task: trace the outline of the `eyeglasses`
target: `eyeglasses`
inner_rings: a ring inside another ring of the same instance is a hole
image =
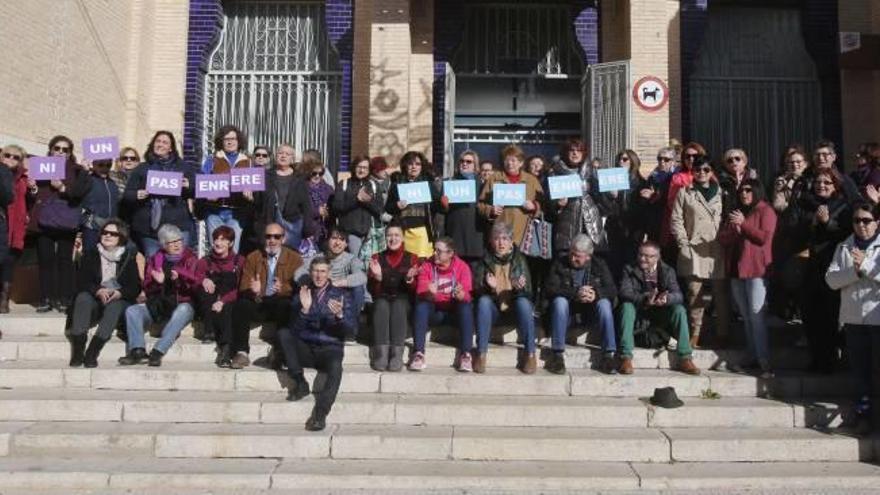
[[[253,155],[257,158],[268,158],[270,154],[266,153],[256,153]]]
[[[470,159],[461,159],[460,158],[459,163],[466,164],[473,164],[475,163],[474,160]]]
[[[283,239],[284,235],[285,234],[265,234],[265,239],[270,240],[279,240]]]
[[[139,159],[138,158],[137,156],[125,155],[121,157],[121,161],[126,162],[135,162]]]
[[[171,240],[166,242],[165,244],[166,246],[169,245],[177,243],[181,243],[183,240],[182,238],[178,238],[178,239]]]
[[[814,183],[822,185],[834,185],[834,183],[832,181],[828,180],[818,180]]]
[[[741,193],[751,193],[753,192],[753,188],[751,187],[742,187],[740,190]]]
[[[708,166],[705,166],[695,169],[695,172],[700,173],[705,173],[707,174],[712,172],[714,170],[710,167]]]
[[[739,162],[743,161],[743,157],[739,156],[733,156],[727,159],[727,163],[730,163]]]
[[[52,150],[55,152],[67,153],[70,152],[71,148],[69,147],[59,146],[57,145],[52,147]]]
[[[868,225],[871,223],[875,222],[875,219],[868,217],[858,217],[853,219],[853,223],[855,224]]]
[[[122,235],[118,232],[105,230],[101,232],[102,237],[103,236],[110,236],[116,238],[118,238]],[[174,242],[176,241],[171,241]]]
[[[14,155],[9,153],[3,153],[2,156],[6,159],[13,159],[16,161],[20,161],[22,160],[22,156],[18,155]]]
[[[438,254],[447,254],[452,252],[452,250],[450,249],[435,248],[434,251]]]
[[[817,152],[816,151],[815,156],[820,157],[828,157],[832,155],[832,153],[828,152]]]

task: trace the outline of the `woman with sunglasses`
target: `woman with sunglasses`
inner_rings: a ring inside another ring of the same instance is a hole
[[[737,207],[730,212],[720,235],[721,242],[726,248],[727,273],[731,278],[731,290],[734,301],[743,320],[749,359],[742,367],[749,368],[760,368],[763,379],[772,377],[770,365],[767,329],[765,318],[767,287],[766,276],[773,259],[773,241],[777,220],[774,210],[765,200],[763,187],[758,179],[747,179],[739,186]]]
[[[406,251],[414,254],[421,259],[429,258],[433,253],[433,241],[436,235],[434,231],[433,216],[440,199],[440,192],[435,182],[433,174],[428,170],[429,164],[425,155],[415,151],[407,151],[400,160],[401,171],[393,174],[391,178],[391,184],[385,208],[386,212],[399,219],[404,228],[404,243]],[[418,182],[427,182],[431,197],[431,203],[425,204],[410,204],[400,198],[399,185]]]
[[[37,233],[37,249],[40,279],[40,302],[35,311],[41,313],[50,311],[53,307],[60,312],[65,312],[71,301],[75,278],[73,259],[74,242],[82,220],[82,212],[80,202],[89,185],[88,175],[84,168],[75,162],[73,141],[65,136],[55,136],[49,141],[48,155],[65,158],[65,180],[41,180],[36,182],[38,189],[29,227]]]
[[[624,265],[635,261],[638,246],[644,238],[646,231],[643,218],[634,217],[632,209],[634,204],[633,197],[648,180],[641,175],[641,161],[636,151],[625,149],[617,153],[613,166],[626,169],[629,177],[630,188],[626,190],[602,193],[608,208],[605,220],[605,227],[610,248],[605,258],[616,279],[621,275]]]
[[[721,188],[722,196],[722,200],[725,216],[736,207],[738,199],[738,190],[741,184],[747,179],[758,179],[757,171],[750,167],[747,154],[744,150],[737,148],[732,148],[724,152],[723,161],[724,165],[723,169],[718,171],[718,181]]]
[[[859,204],[854,209],[852,217],[853,234],[837,246],[831,263],[825,275],[825,280],[832,289],[841,290],[841,302],[839,321],[845,334],[849,362],[854,385],[855,421],[858,433],[867,434],[872,428],[872,398],[874,387],[873,359],[875,354],[880,350],[880,240],[878,234],[878,212],[875,206],[867,204]]]
[[[559,160],[555,161],[549,173],[550,176],[579,175],[584,192],[582,197],[576,197],[550,200],[548,193],[546,202],[543,206],[545,218],[553,224],[552,234],[553,238],[552,245],[554,255],[567,253],[572,239],[581,233],[586,233],[593,241],[596,250],[603,253],[607,247],[606,235],[601,217],[605,206],[599,202],[604,200],[598,191],[598,179],[596,171],[588,158],[588,151],[586,143],[579,139],[568,139],[560,148]],[[513,209],[517,215],[506,215],[499,219],[514,225],[515,241],[518,245],[528,220],[533,212],[524,208],[504,208],[505,212]],[[546,182],[532,194],[531,199],[544,197],[544,191],[549,191],[549,186]],[[507,155],[505,155],[505,172],[507,172]],[[491,192],[484,188],[484,193]]]
[[[7,235],[2,234],[3,215],[0,215],[0,314],[8,313],[14,269],[23,252],[28,222],[28,210],[33,203],[37,192],[36,184],[29,180],[25,159],[27,155],[24,149],[17,145],[7,145],[0,152],[0,206],[1,210],[5,209],[5,216]],[[1,246],[6,242],[6,250]]]
[[[140,163],[140,155],[133,147],[124,147],[120,152],[110,172],[110,176],[118,186],[119,190],[120,196],[124,193],[127,182],[130,176]]]
[[[702,295],[707,283],[711,285],[716,314],[716,345],[724,347],[728,335],[729,313],[729,291],[725,277],[724,252],[718,237],[722,220],[722,199],[719,185],[710,162],[704,158],[697,158],[693,163],[694,182],[689,186],[680,190],[674,204],[670,221],[672,233],[678,249],[678,275],[687,280],[687,297],[691,338],[691,347],[697,348],[704,325],[704,313],[708,303]]]
[[[88,246],[83,256],[77,278],[77,294],[72,309],[70,333],[71,353],[69,365],[75,367],[84,365],[88,368],[96,367],[99,354],[117,326],[129,305],[133,304],[140,291],[141,282],[136,261],[137,251],[134,245],[128,243],[128,228],[121,219],[111,218],[105,222],[99,234],[99,242],[94,246]],[[86,349],[89,328],[96,319],[100,322],[95,333]]]
[[[331,224],[331,216],[330,203],[335,189],[324,180],[326,172],[324,164],[318,161],[310,160],[304,162],[300,165],[301,173],[306,179],[311,209],[311,216],[310,220],[311,228],[310,245],[309,249],[319,249],[327,239],[328,230]],[[310,254],[301,249],[301,254],[305,255]]]
[[[678,191],[691,185],[693,181],[693,165],[698,158],[704,159],[709,155],[704,147],[698,142],[688,142],[681,150],[679,160],[675,160],[675,155],[668,156],[674,168],[669,183],[667,194],[665,198],[665,220],[662,231],[663,239],[662,245],[667,246],[674,245],[672,234],[669,228],[669,220],[671,216],[672,207],[678,194]],[[676,167],[676,162],[681,165]],[[660,160],[666,158],[657,158]]]
[[[123,197],[124,207],[130,208],[132,219],[131,226],[132,236],[145,256],[150,257],[163,248],[158,238],[158,230],[161,225],[170,224],[175,226],[181,231],[183,244],[191,246],[193,227],[193,219],[189,203],[193,196],[194,170],[181,159],[174,134],[168,131],[158,131],[153,136],[144,155],[145,162],[138,166],[132,173],[127,183]],[[181,192],[180,196],[157,195],[147,191],[147,176],[150,171],[165,172],[178,172],[183,174]]]
[[[837,245],[852,233],[852,211],[845,194],[840,174],[833,168],[817,169],[813,182],[813,192],[802,199],[799,209],[801,213],[800,226],[806,236],[809,255],[804,276],[805,299],[802,314],[812,360],[808,370],[825,374],[833,373],[838,357],[839,342],[837,317],[840,307],[839,291],[834,290],[825,283],[825,275],[833,258]]]
[[[272,167],[271,157],[271,153],[268,147],[260,145],[254,147],[251,155],[255,166],[262,167],[269,171]]]

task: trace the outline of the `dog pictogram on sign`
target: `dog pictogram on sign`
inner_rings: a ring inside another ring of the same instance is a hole
[[[645,76],[637,81],[633,88],[633,97],[637,105],[644,110],[649,111],[656,111],[664,107],[668,100],[669,93],[667,85],[659,78],[652,76]]]

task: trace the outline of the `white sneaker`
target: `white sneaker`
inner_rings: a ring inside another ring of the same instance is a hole
[[[458,370],[460,372],[473,372],[472,362],[472,358],[469,352],[464,352],[460,354]]]
[[[421,352],[416,352],[411,361],[408,367],[409,371],[421,371],[427,368],[424,354]]]

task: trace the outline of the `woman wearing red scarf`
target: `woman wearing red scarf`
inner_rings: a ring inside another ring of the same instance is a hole
[[[520,245],[530,218],[540,213],[540,202],[543,195],[543,190],[537,178],[523,171],[523,166],[525,162],[525,154],[519,146],[511,144],[502,149],[503,172],[495,172],[493,176],[489,178],[483,188],[479,198],[479,209],[481,214],[491,222],[502,222],[512,226],[514,244]],[[526,184],[526,197],[523,205],[502,207],[493,205],[493,189],[495,184]]]

